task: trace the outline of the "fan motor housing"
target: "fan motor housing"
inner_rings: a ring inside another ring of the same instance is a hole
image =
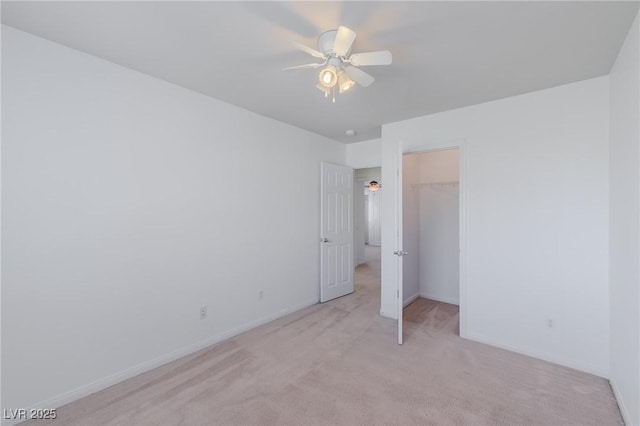
[[[330,30],[322,33],[318,38],[318,50],[326,55],[331,56],[335,55],[333,48],[336,36],[338,31],[336,30]],[[351,47],[347,53],[346,53],[345,57],[348,57],[351,52]]]

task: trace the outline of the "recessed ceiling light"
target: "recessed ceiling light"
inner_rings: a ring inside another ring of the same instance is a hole
[[[345,135],[350,136],[354,136],[356,135],[356,131],[352,129],[350,129],[345,131]]]

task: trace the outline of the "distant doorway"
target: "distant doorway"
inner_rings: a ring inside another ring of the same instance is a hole
[[[381,233],[380,210],[380,190],[373,192],[367,187],[365,189],[365,222],[366,220],[365,229],[365,245],[381,247]]]
[[[366,261],[365,251],[365,247],[370,246],[378,247],[381,245],[380,194],[382,190],[381,171],[381,167],[373,167],[354,170],[354,258],[356,266],[362,264]]]

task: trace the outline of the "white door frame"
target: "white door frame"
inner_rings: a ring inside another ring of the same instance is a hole
[[[460,333],[460,337],[466,337],[466,244],[466,222],[465,190],[466,188],[464,175],[465,173],[464,161],[465,155],[465,144],[461,143],[458,145],[454,145],[435,149],[411,151],[403,152],[403,155],[412,154],[418,154],[442,151],[453,149],[458,149],[459,157],[459,169],[458,173],[459,183],[459,273],[459,292],[460,298],[459,303]]]
[[[460,333],[460,337],[467,338],[467,282],[466,267],[467,263],[466,256],[467,251],[466,246],[466,139],[458,139],[431,149],[405,149],[401,141],[398,142],[400,146],[400,155],[425,153],[451,149],[459,149],[459,281],[460,299],[459,303]],[[392,244],[395,245],[397,241],[389,241],[388,239],[382,243],[382,248],[383,252],[391,252],[402,248],[388,245]],[[396,196],[394,201],[396,204],[393,209],[398,216],[398,206],[402,199],[402,195],[400,191]],[[402,301],[398,300],[398,319],[402,319]],[[402,282],[398,282],[398,294],[401,293]],[[401,225],[401,218],[395,217],[395,223]],[[399,181],[401,184],[401,177],[398,175]],[[399,344],[401,341],[401,336],[399,336]],[[403,232],[397,229],[396,232]],[[380,297],[385,297],[382,293]]]

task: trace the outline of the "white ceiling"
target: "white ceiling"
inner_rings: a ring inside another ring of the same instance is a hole
[[[273,118],[343,142],[379,138],[382,124],[492,100],[607,74],[638,9],[638,2],[301,2],[16,2],[2,1],[2,22],[14,27]],[[353,52],[389,49],[393,54],[393,65],[363,68],[377,79],[372,86],[338,96],[335,105],[315,88],[317,70],[280,71],[283,67],[313,62],[313,58],[293,48],[287,41],[295,40],[315,48],[317,35],[339,25],[350,27],[358,33]],[[348,128],[358,132],[355,137],[344,136]]]

